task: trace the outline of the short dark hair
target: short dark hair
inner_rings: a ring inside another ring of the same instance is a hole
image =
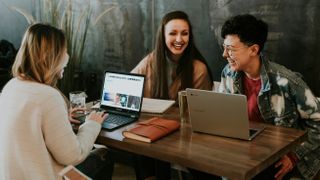
[[[222,27],[221,34],[221,36],[224,40],[227,35],[238,35],[240,39],[240,41],[248,45],[258,44],[260,48],[259,53],[263,50],[265,42],[266,42],[268,33],[268,25],[263,21],[249,14],[244,14],[242,15],[238,15],[231,18],[226,21]]]

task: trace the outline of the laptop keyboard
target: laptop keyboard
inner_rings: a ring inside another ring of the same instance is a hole
[[[134,121],[135,120],[134,118],[121,115],[113,114],[109,113],[108,117],[106,118],[102,124],[102,127],[108,130],[111,130],[126,124],[128,124]],[[78,119],[81,123],[81,124],[85,122],[86,116],[85,114],[81,115],[80,117],[80,115],[75,119]]]
[[[105,127],[107,126],[105,125],[111,126],[109,125],[114,126],[120,126],[124,124],[126,124],[132,121],[133,119],[130,117],[122,116],[114,114],[109,114],[107,118],[108,119],[104,119],[106,120],[104,121],[102,126]]]

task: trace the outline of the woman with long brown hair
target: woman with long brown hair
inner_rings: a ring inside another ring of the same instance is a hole
[[[171,99],[176,100],[177,98],[178,91],[188,88],[194,88],[199,89],[212,90],[212,79],[210,70],[204,58],[196,47],[194,41],[193,33],[191,24],[187,14],[181,11],[174,11],[165,15],[162,19],[156,38],[156,42],[154,51],[147,55],[131,72],[146,75],[146,84],[143,96],[148,97],[164,99]]]
[[[162,19],[157,33],[156,40],[155,49],[142,60],[131,72],[146,75],[145,87],[144,92],[144,97],[164,99],[170,99],[177,100],[178,92],[187,88],[192,88],[208,90],[212,90],[212,79],[210,70],[204,58],[195,45],[194,40],[191,23],[187,14],[181,11],[174,11],[165,15]],[[170,163],[169,163],[143,156],[136,156],[136,165],[137,179],[147,179],[155,177],[158,179],[170,179]]]

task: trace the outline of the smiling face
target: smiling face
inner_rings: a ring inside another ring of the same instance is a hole
[[[257,46],[258,45],[255,45],[249,46],[240,41],[238,35],[227,35],[224,40],[224,44],[223,45],[224,47],[223,56],[228,62],[232,71],[245,71],[251,68],[253,62],[255,62],[251,60],[258,55],[256,50]]]
[[[165,35],[165,39],[166,45],[169,51],[169,56],[173,59],[177,59],[182,56],[182,55],[184,51],[188,45],[189,41],[189,27],[188,23],[184,20],[180,19],[174,19],[170,21],[165,25],[165,32],[164,30]]]

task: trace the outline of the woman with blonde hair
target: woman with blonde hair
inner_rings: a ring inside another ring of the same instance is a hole
[[[74,133],[69,120],[67,104],[62,94],[56,87],[58,79],[63,78],[63,71],[67,64],[69,58],[66,47],[66,39],[64,33],[60,30],[52,26],[38,23],[30,26],[24,35],[21,46],[17,54],[12,70],[13,77],[5,86],[0,97],[1,118],[0,125],[0,179],[63,179],[57,173],[67,165],[76,165],[82,162],[81,167],[91,167],[83,164],[88,162],[93,163],[93,159],[98,160],[97,156],[91,154],[90,153],[94,143],[96,138],[100,132],[101,124],[107,115],[102,112],[92,112],[87,118],[84,124],[80,126],[77,134]],[[101,162],[97,162],[93,165],[95,169],[80,169],[86,174],[96,179],[96,172],[102,171],[106,166],[100,157]],[[97,150],[100,154],[106,154],[101,150]],[[85,160],[90,155],[91,161]]]

